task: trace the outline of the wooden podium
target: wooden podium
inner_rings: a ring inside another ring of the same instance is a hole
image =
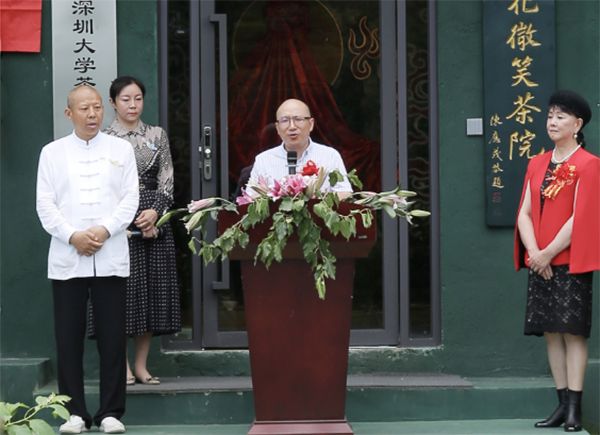
[[[315,287],[313,273],[303,257],[297,237],[290,237],[281,263],[273,263],[268,271],[262,263],[253,264],[257,245],[266,234],[271,224],[269,220],[251,230],[249,246],[244,250],[237,248],[230,255],[230,259],[241,260],[242,282],[244,295],[255,412],[255,420],[247,435],[351,435],[353,432],[345,417],[345,400],[355,258],[367,256],[376,239],[375,225],[367,229],[362,226],[361,220],[357,218],[357,236],[347,241],[342,237],[333,237],[325,227],[320,235],[330,241],[330,247],[337,259],[335,280],[328,280],[325,300],[319,299]],[[239,216],[232,213],[220,213],[219,228],[223,230],[238,220]],[[340,213],[345,214],[354,205],[340,204]],[[240,206],[241,214],[246,210]]]

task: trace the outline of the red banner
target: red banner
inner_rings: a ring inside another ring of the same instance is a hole
[[[39,52],[41,40],[41,20],[42,0],[0,0],[0,51],[5,52]]]

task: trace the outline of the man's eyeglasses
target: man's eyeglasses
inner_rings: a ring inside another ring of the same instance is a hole
[[[301,127],[305,124],[307,120],[311,119],[310,115],[306,117],[296,116],[292,116],[294,117],[282,117],[276,120],[276,122],[283,128],[287,128],[290,124],[292,121],[296,127]]]

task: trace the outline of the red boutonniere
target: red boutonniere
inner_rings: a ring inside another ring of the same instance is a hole
[[[551,180],[551,183],[544,189],[543,194],[544,197],[550,199],[554,199],[563,187],[567,185],[571,185],[574,181],[576,174],[575,169],[576,169],[575,165],[559,164],[552,172],[552,174],[546,179]]]
[[[307,176],[314,175],[318,174],[318,168],[314,161],[310,160],[308,160],[306,164],[303,168],[301,173],[303,176]]]

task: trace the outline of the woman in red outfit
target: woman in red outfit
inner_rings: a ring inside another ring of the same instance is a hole
[[[559,405],[549,417],[535,424],[539,428],[564,426],[565,432],[581,431],[581,399],[588,354],[587,340],[590,334],[592,311],[592,271],[600,269],[600,159],[585,150],[582,129],[591,120],[591,111],[587,102],[578,94],[568,91],[558,91],[550,97],[546,131],[554,144],[554,149],[531,160],[525,178],[515,234],[515,265],[517,269],[524,266],[529,268],[525,335],[545,336],[549,363],[559,399]]]

